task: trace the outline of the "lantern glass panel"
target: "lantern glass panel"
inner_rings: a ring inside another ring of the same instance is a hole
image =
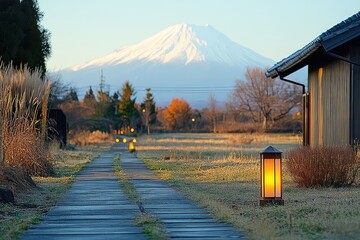
[[[274,159],[264,159],[263,168],[263,175],[262,173],[263,179],[263,183],[262,181],[263,187],[262,185],[263,193],[263,197],[275,197],[275,170]]]
[[[282,175],[281,170],[281,159],[275,159],[276,167],[275,165],[276,182],[276,196],[274,197],[278,197],[281,198],[282,196],[282,186],[281,173]]]

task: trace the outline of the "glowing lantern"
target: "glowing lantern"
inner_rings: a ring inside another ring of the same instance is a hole
[[[260,194],[261,198],[259,201],[260,206],[269,204],[273,204],[284,205],[284,201],[282,198],[282,152],[271,146],[270,146],[263,150],[260,154]]]
[[[194,122],[197,120],[194,118],[192,118],[191,121]]]
[[[124,137],[122,141],[124,142],[122,143],[125,143],[127,142],[127,139],[125,138]]]
[[[116,143],[119,143],[120,141],[119,137],[118,139],[117,137],[115,140]]]
[[[133,129],[132,127],[130,130],[131,133],[134,133],[135,131],[134,127]]]
[[[129,141],[129,152],[131,153],[135,152],[135,144],[133,140],[131,141]]]
[[[135,144],[137,142],[136,138],[134,138],[133,141]]]

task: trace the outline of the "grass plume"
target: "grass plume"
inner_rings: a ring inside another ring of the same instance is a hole
[[[16,69],[11,66],[5,66],[1,64],[0,67],[0,167],[19,167],[27,169],[33,175],[39,175],[46,176],[50,175],[53,171],[52,165],[49,161],[50,157],[45,145],[48,100],[50,91],[50,82],[42,79],[40,71],[35,71],[31,72],[27,67],[23,67]]]

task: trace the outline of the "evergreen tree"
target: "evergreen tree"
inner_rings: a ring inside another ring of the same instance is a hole
[[[88,109],[89,113],[89,115],[94,116],[95,114],[95,107],[97,103],[95,96],[91,87],[91,85],[89,89],[87,92],[86,92],[84,97],[83,102],[84,107]]]
[[[147,92],[143,102],[141,105],[141,109],[143,118],[143,122],[145,126],[147,129],[147,134],[150,135],[150,125],[154,124],[156,121],[156,108],[154,99],[152,94],[150,91],[151,89],[149,88],[145,90],[147,91]]]
[[[15,67],[19,67],[22,65],[27,64],[30,69],[39,68],[42,73],[42,77],[45,77],[46,68],[45,59],[50,56],[51,50],[49,40],[50,36],[49,32],[41,26],[40,22],[43,15],[40,11],[38,5],[37,0],[0,0],[0,53],[1,59],[5,64],[9,64],[12,62]]]
[[[69,92],[67,94],[64,98],[64,102],[79,101],[77,93],[75,89],[74,88],[70,88]]]
[[[24,16],[20,8],[20,1],[10,0],[0,0],[0,53],[1,59],[5,64],[9,64],[13,60],[15,59],[17,53],[22,40],[25,35],[20,24]]]
[[[100,118],[111,118],[109,111],[109,110],[111,103],[111,99],[109,95],[109,92],[105,92],[101,90],[98,90],[97,97],[98,101],[96,105],[96,116]]]
[[[119,100],[119,96],[118,92],[115,92],[111,98],[111,106],[110,110],[113,114],[114,117],[117,117],[118,115],[118,110]]]
[[[107,113],[107,118],[111,119],[113,128],[114,129],[115,129],[117,133],[120,128],[121,122],[118,112],[119,100],[119,96],[118,92],[115,92],[111,98],[110,106],[109,107]]]
[[[90,86],[88,91],[85,94],[83,101],[86,105],[90,106],[94,106],[94,102],[95,104],[96,102],[95,96],[91,87],[92,86]]]
[[[124,127],[128,127],[132,125],[135,126],[137,123],[139,119],[139,113],[135,106],[135,101],[136,101],[134,88],[132,86],[129,81],[126,81],[123,85],[121,95],[120,93],[119,109],[118,114],[119,112],[119,116],[122,121],[124,125]]]

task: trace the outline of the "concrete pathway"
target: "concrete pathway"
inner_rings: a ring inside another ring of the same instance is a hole
[[[87,165],[77,176],[73,185],[69,191],[57,205],[49,211],[48,215],[43,218],[40,224],[32,226],[23,236],[22,240],[54,239],[101,240],[119,239],[124,240],[138,240],[147,239],[142,233],[142,228],[133,225],[133,221],[139,210],[136,204],[127,200],[114,173],[113,162],[115,155],[121,152],[121,167],[135,186],[140,196],[145,210],[159,218],[164,226],[169,237],[180,240],[203,239],[245,239],[244,235],[230,226],[217,222],[204,210],[187,199],[179,192],[168,186],[166,182],[162,181],[149,169],[144,165],[143,161],[137,158],[132,154],[126,153],[119,145],[114,147],[110,153],[102,155]]]
[[[49,211],[48,215],[44,217],[39,225],[35,225],[23,235],[21,239],[25,240],[54,239],[74,239],[79,240],[83,239],[92,240],[108,240],[112,239],[131,240],[141,240],[146,238],[142,233],[142,228],[133,225],[132,221],[139,212],[137,205],[128,201],[121,190],[117,177],[114,174],[113,165],[114,154],[103,154],[90,163],[77,175],[76,180],[70,190],[58,204]]]
[[[170,238],[183,239],[187,240],[192,239],[244,239],[244,234],[235,230],[233,227],[220,223],[215,220],[203,209],[199,207],[187,199],[179,192],[168,186],[166,182],[162,181],[149,169],[145,165],[142,160],[138,159],[133,154],[125,153],[121,153],[121,167],[135,186],[141,197],[141,200],[146,211],[156,216],[163,223]],[[117,150],[113,148],[113,151]]]

